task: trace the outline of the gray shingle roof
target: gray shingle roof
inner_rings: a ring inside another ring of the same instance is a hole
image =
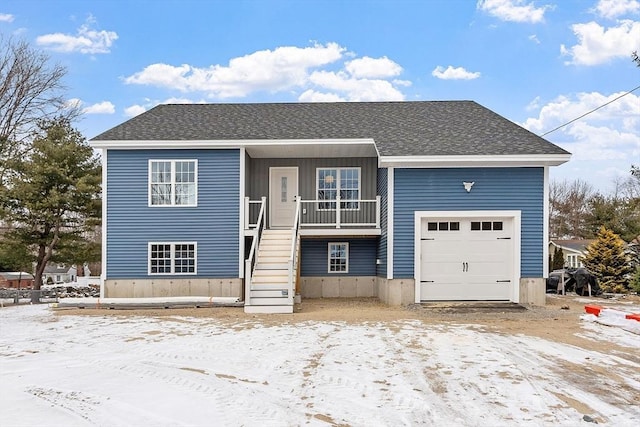
[[[568,154],[566,151],[473,101],[422,101],[414,102],[308,103],[208,104],[174,104],[160,105],[95,137],[91,141],[233,140],[324,139],[373,138],[382,156],[451,155],[525,155]]]

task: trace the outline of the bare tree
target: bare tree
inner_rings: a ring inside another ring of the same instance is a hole
[[[556,181],[551,181],[549,194],[550,198],[550,213],[549,226],[550,237],[555,238],[589,238],[591,233],[586,223],[587,214],[589,210],[589,201],[596,193],[591,184],[581,180],[569,181],[565,180],[560,182]]]
[[[2,37],[0,33],[0,183],[4,183],[8,160],[18,158],[28,150],[28,139],[40,120],[47,120],[58,117],[74,118],[78,113],[78,108],[68,108],[64,95],[67,89],[63,84],[63,79],[66,74],[66,68],[58,64],[52,64],[49,56],[42,52],[35,50],[25,41]]]

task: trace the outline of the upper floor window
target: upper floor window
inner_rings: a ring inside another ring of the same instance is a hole
[[[149,160],[149,206],[197,206],[197,160]]]
[[[336,209],[336,201],[339,195],[341,200],[340,209],[359,209],[360,189],[360,168],[317,168],[316,192],[318,200],[331,200],[334,202],[325,202],[319,203],[318,209],[325,210]]]

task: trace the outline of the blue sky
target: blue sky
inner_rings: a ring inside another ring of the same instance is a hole
[[[160,103],[433,100],[472,99],[540,135],[607,102],[640,85],[640,70],[631,60],[631,51],[640,50],[640,0],[544,0],[302,1],[176,1],[4,0],[0,5],[0,34],[25,39],[68,68],[66,80],[70,102],[78,103],[86,112],[77,126],[88,139]],[[631,163],[640,164],[640,89],[590,115],[545,137],[573,153],[572,161],[551,171],[552,180],[583,179],[602,191],[611,192],[615,178],[628,176]]]

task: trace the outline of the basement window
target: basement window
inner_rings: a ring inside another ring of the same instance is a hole
[[[197,246],[196,242],[150,242],[148,246],[148,275],[173,274],[177,275],[188,274],[196,274]]]
[[[348,273],[348,262],[349,244],[345,242],[330,242],[328,245],[328,273]]]

